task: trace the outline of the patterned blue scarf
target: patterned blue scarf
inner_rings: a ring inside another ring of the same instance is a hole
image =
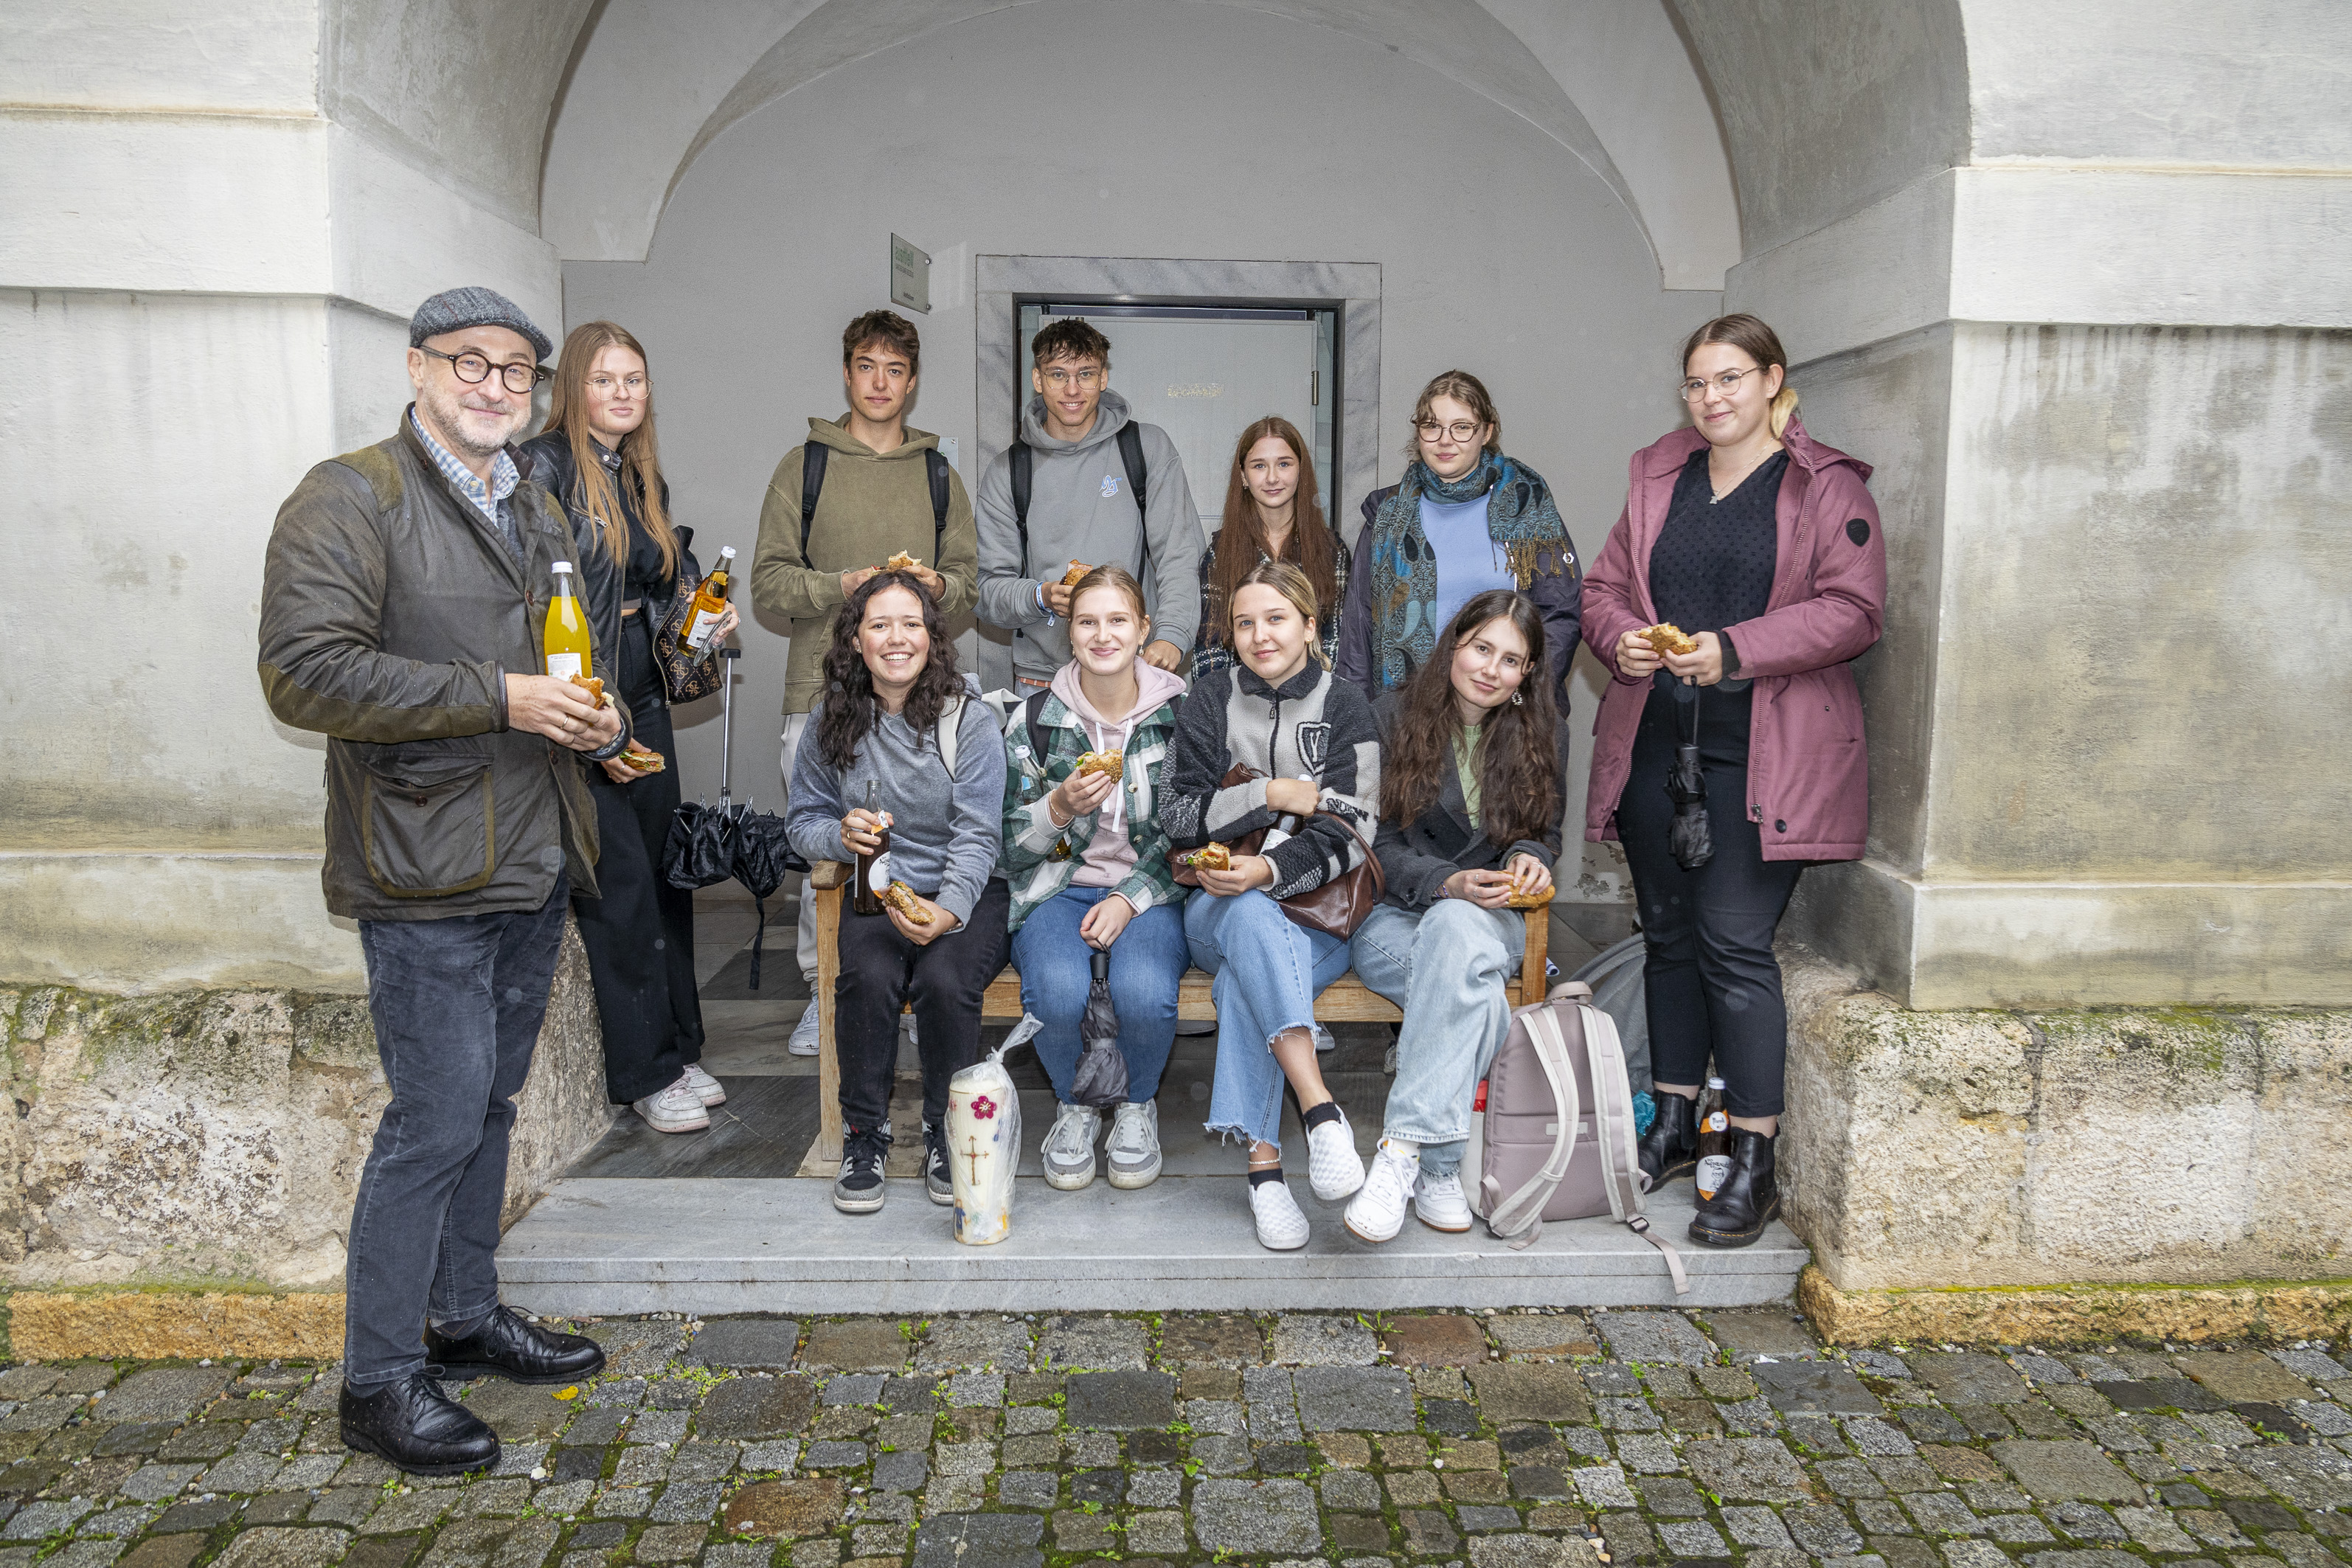
[[[1382,690],[1401,688],[1430,659],[1439,630],[1433,616],[1437,584],[1435,555],[1422,529],[1420,501],[1423,496],[1450,506],[1486,496],[1488,535],[1521,593],[1528,590],[1537,576],[1573,571],[1565,526],[1541,475],[1490,450],[1462,479],[1444,481],[1419,460],[1411,463],[1398,489],[1380,505],[1360,542],[1359,570],[1371,573],[1369,601],[1373,617],[1374,676]]]

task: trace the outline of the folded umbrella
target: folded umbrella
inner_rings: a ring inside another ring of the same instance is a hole
[[[749,969],[748,987],[759,989],[764,938],[765,899],[773,894],[790,871],[807,871],[807,863],[793,854],[785,837],[785,819],[777,814],[753,812],[747,805],[732,817],[730,875],[752,894],[759,917]],[[803,910],[803,918],[814,918],[813,910]]]
[[[1699,689],[1693,686],[1688,705],[1692,713],[1692,739],[1679,742],[1664,788],[1675,809],[1670,827],[1670,847],[1677,864],[1686,870],[1697,870],[1712,858],[1711,823],[1706,811],[1706,791],[1697,742]]]
[[[1127,1068],[1118,1046],[1119,1026],[1109,994],[1108,976],[1109,953],[1097,948],[1091,955],[1092,972],[1088,999],[1079,1022],[1083,1052],[1074,1072],[1071,1102],[1097,1110],[1114,1106],[1126,1100],[1129,1084]]]

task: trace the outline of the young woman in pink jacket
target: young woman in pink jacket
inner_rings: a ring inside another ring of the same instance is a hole
[[[1867,772],[1861,702],[1849,664],[1881,636],[1885,580],[1884,542],[1864,464],[1805,435],[1778,335],[1753,315],[1710,321],[1685,342],[1681,392],[1694,421],[1633,457],[1626,507],[1583,584],[1582,635],[1612,676],[1597,722],[1585,837],[1622,840],[1647,941],[1645,987],[1658,1113],[1639,1151],[1654,1184],[1694,1172],[1696,1100],[1710,1064],[1725,1080],[1733,1148],[1729,1170],[1697,1208],[1689,1234],[1703,1246],[1746,1247],[1780,1211],[1773,1152],[1783,1100],[1787,1018],[1772,937],[1805,863],[1860,858],[1867,832]],[[1675,807],[1665,788],[1678,744],[1696,741],[1714,854],[1696,868],[1680,865],[1668,840]],[[1692,652],[1660,655],[1640,633],[1666,622],[1696,641]]]

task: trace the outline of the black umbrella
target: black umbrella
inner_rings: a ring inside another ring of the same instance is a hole
[[[696,889],[733,877],[752,894],[759,917],[748,981],[751,989],[759,987],[765,924],[764,899],[773,894],[788,872],[807,872],[808,864],[790,850],[782,816],[752,811],[748,801],[740,806],[731,802],[731,669],[722,682],[722,781],[717,805],[702,802],[684,803],[676,810],[664,850],[664,874],[673,887]],[[724,660],[740,658],[740,648],[730,647],[718,650]]]
[[[1129,1083],[1127,1067],[1118,1047],[1119,1026],[1109,994],[1108,977],[1109,953],[1097,948],[1091,955],[1092,973],[1088,999],[1080,1022],[1083,1053],[1074,1073],[1071,1099],[1073,1103],[1100,1110],[1126,1100]]]
[[[1700,689],[1692,686],[1688,704],[1692,716],[1691,740],[1679,741],[1664,789],[1676,808],[1670,827],[1670,848],[1678,864],[1686,871],[1702,868],[1712,858],[1711,825],[1706,807],[1706,789],[1702,771],[1697,739]]]

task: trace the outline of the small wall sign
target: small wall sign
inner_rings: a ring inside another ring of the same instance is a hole
[[[895,305],[923,313],[929,311],[929,276],[931,257],[895,233],[890,237],[890,300]]]

